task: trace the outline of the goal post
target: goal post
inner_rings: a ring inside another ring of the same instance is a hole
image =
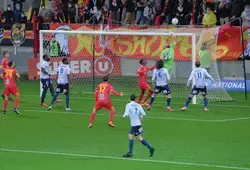
[[[178,37],[181,39],[186,37],[187,42],[183,43],[182,44],[185,51],[189,50],[190,57],[183,61],[176,59],[173,70],[174,74],[170,82],[170,87],[173,92],[173,97],[180,98],[186,98],[189,94],[184,90],[188,77],[193,69],[195,69],[195,63],[198,54],[197,43],[200,39],[200,33],[190,31],[185,33],[181,30],[151,30],[138,30],[117,29],[106,31],[108,30],[87,30],[71,30],[67,31],[63,30],[40,30],[40,61],[42,61],[42,56],[45,54],[50,54],[50,42],[57,37],[56,39],[59,43],[61,52],[55,57],[51,57],[52,63],[51,72],[52,70],[52,78],[54,78],[56,73],[55,69],[57,68],[62,57],[69,57],[71,70],[73,77],[73,93],[80,93],[93,92],[93,90],[90,86],[96,85],[102,80],[99,78],[106,74],[112,74],[111,82],[116,89],[125,93],[138,93],[138,79],[136,74],[136,70],[139,66],[139,59],[144,57],[141,53],[145,54],[146,58],[149,62],[150,65],[160,58],[160,52],[158,52],[166,47],[163,44],[167,41],[171,42],[170,37]],[[222,96],[217,96],[216,94],[212,97],[217,101],[231,100],[224,88],[219,90],[223,91]],[[200,99],[195,96],[193,99],[193,104],[196,104]],[[103,38],[105,42],[103,48],[100,44]],[[134,55],[135,50],[139,50],[138,54]],[[42,86],[40,86],[40,94],[42,91]],[[131,43],[138,40],[137,44]],[[152,50],[149,52],[148,48]],[[181,53],[183,49],[180,48]],[[218,71],[216,67],[217,73],[218,75]]]

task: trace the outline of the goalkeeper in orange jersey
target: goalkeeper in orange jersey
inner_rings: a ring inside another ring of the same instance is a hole
[[[110,111],[110,117],[108,125],[112,127],[116,127],[115,126],[113,123],[113,119],[115,114],[115,110],[113,105],[111,102],[110,97],[110,93],[115,95],[118,96],[123,96],[123,94],[122,92],[120,93],[114,90],[111,84],[108,83],[109,77],[109,75],[107,75],[103,77],[103,83],[99,84],[96,89],[95,96],[95,102],[96,102],[92,113],[90,117],[90,122],[88,127],[91,128],[92,128],[93,124],[96,114],[96,112],[102,109],[103,108]]]
[[[147,82],[147,75],[148,71],[151,71],[155,69],[155,66],[151,67],[152,68],[147,67],[147,61],[143,59],[142,58],[139,62],[141,65],[137,71],[137,73],[139,76],[139,84],[141,92],[139,98],[138,102],[139,104],[148,106],[147,100],[151,97],[153,93],[151,88],[149,84]],[[142,100],[146,91],[148,92],[148,93],[146,97],[142,103]]]

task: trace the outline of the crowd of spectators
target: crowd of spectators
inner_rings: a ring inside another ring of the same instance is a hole
[[[189,25],[191,24],[208,26],[223,25],[241,16],[244,25],[250,25],[250,0],[46,0],[33,0],[31,16],[35,15],[39,18],[41,22],[48,23],[88,23],[92,24],[93,22],[97,23],[107,23],[108,18],[112,19],[113,24],[120,24],[124,25],[128,24],[145,25],[153,25],[158,26],[162,24],[171,24],[171,20],[174,18],[178,18],[180,25]],[[1,13],[0,13],[2,21],[6,23],[21,22],[27,22],[27,18],[22,9],[22,4],[24,0],[14,0],[13,7],[8,5],[7,10]],[[32,22],[32,17],[30,17],[29,22]]]

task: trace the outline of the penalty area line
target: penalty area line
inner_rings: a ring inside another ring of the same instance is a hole
[[[250,119],[250,117],[239,117],[239,118],[225,119],[220,120],[216,120],[216,122],[229,122],[233,121],[246,120]]]
[[[173,161],[161,160],[146,159],[132,158],[126,158],[110,156],[89,155],[87,154],[76,154],[72,153],[56,152],[41,151],[31,150],[26,150],[8,149],[2,148],[0,151],[4,152],[23,153],[37,154],[44,155],[55,155],[62,156],[79,157],[105,159],[116,160],[131,161],[140,162],[157,163],[166,164],[183,165],[190,166],[203,167],[218,168],[225,169],[244,170],[250,170],[250,168],[240,167],[231,166],[225,165],[204,164],[200,163],[184,162]]]

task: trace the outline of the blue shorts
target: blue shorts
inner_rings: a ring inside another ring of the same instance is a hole
[[[207,95],[207,90],[206,86],[203,88],[198,88],[195,86],[194,86],[191,92],[192,95],[198,95],[200,91],[204,97]]]
[[[53,83],[51,79],[49,78],[47,79],[41,79],[42,87],[44,89],[46,89],[52,87]]]
[[[63,94],[69,93],[69,84],[68,83],[66,84],[57,84],[56,93],[65,93]]]
[[[143,130],[141,126],[132,126],[130,130],[130,134],[135,135],[133,136],[137,136],[143,133]]]
[[[168,85],[164,85],[166,86],[156,86],[154,90],[155,95],[156,94],[161,93],[161,92],[165,95],[171,94],[171,91]]]

